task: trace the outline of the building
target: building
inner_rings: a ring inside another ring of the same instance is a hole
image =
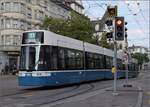
[[[82,2],[82,0],[65,0],[66,5],[68,6],[74,11],[80,14],[83,14],[84,12],[84,8]]]
[[[148,54],[148,48],[141,46],[136,46],[132,45],[134,46],[128,48],[129,52],[132,53],[143,53],[144,55],[144,53]]]
[[[0,72],[7,65],[11,66],[15,64],[17,67],[19,60],[19,55],[21,39],[22,32],[26,30],[35,29],[41,29],[42,22],[43,20],[46,16],[50,16],[56,18],[61,18],[66,19],[69,17],[70,9],[72,9],[63,2],[59,0],[0,0]]]

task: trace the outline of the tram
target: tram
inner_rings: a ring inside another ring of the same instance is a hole
[[[18,81],[20,86],[56,86],[70,84],[78,83],[96,80],[107,79],[113,79],[113,75],[111,71],[111,69],[113,61],[113,51],[108,49],[85,42],[64,36],[56,34],[52,32],[44,30],[30,30],[32,31],[27,31],[23,33],[22,43],[21,48],[19,73],[18,76]],[[122,62],[122,55],[118,52],[117,59],[117,66],[118,70],[117,75],[118,78],[124,78],[125,76],[125,68]]]

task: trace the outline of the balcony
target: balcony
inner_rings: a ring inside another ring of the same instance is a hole
[[[20,46],[12,45],[0,45],[0,51],[9,52],[19,52],[20,50]]]

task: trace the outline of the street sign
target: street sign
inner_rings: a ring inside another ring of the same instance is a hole
[[[129,60],[127,52],[126,54],[125,52],[122,59],[124,64],[128,64],[129,61],[127,60]]]

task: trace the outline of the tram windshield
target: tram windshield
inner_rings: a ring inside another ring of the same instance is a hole
[[[20,65],[20,70],[34,71],[43,70],[48,70],[50,62],[49,63],[50,59],[50,47],[46,46],[24,46],[21,48],[21,52]]]

